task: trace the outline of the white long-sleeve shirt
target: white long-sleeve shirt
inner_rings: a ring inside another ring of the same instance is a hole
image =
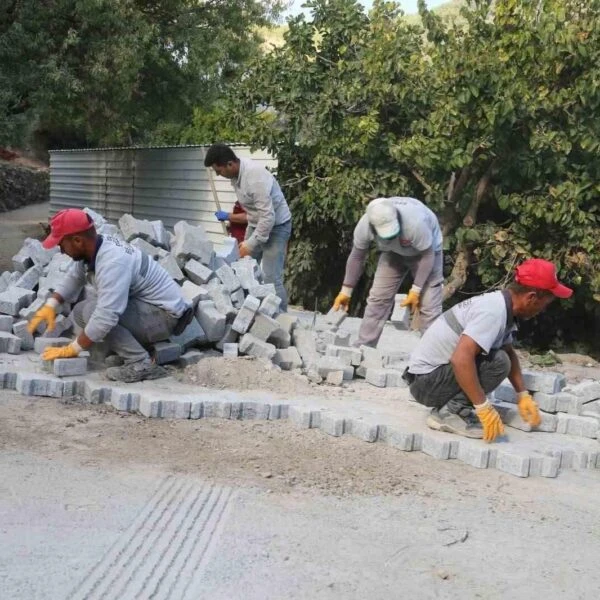
[[[273,227],[288,222],[291,218],[291,213],[282,191],[275,177],[263,166],[250,159],[240,158],[240,166],[238,178],[231,180],[239,202],[247,213],[248,224],[255,228],[253,233],[245,242],[252,251],[262,244],[267,242]]]
[[[90,283],[97,290],[97,304],[83,332],[94,342],[102,340],[118,322],[126,308],[130,298],[134,298],[158,306],[178,319],[190,305],[183,297],[180,288],[163,267],[136,248],[112,236],[100,236],[94,259],[89,264],[85,261],[74,261],[55,291],[67,301],[75,302],[85,283]]]

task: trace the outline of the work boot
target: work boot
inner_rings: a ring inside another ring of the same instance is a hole
[[[483,439],[483,429],[479,420],[473,410],[468,411],[461,411],[461,415],[452,413],[445,406],[440,409],[433,409],[427,419],[426,423],[431,429],[461,435],[470,438]]]
[[[119,367],[124,365],[124,359],[120,356],[116,354],[112,354],[112,355],[107,356],[104,361],[104,365],[107,367]]]
[[[149,361],[142,361],[144,362],[130,364],[119,367],[112,367],[107,369],[106,373],[109,380],[131,383],[147,380],[156,379],[168,376],[169,372],[163,367]]]

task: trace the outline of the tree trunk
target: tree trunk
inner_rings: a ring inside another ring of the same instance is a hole
[[[458,250],[453,268],[448,280],[444,283],[443,297],[443,301],[445,301],[456,293],[463,286],[466,281],[471,258],[470,252],[464,243],[461,243],[456,250]]]

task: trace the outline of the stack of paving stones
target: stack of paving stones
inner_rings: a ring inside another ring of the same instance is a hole
[[[257,261],[248,257],[240,259],[235,238],[224,238],[221,244],[212,244],[202,226],[193,226],[183,221],[177,222],[172,232],[166,229],[161,221],[140,220],[127,213],[119,219],[118,226],[109,223],[98,213],[86,208],[100,234],[129,242],[160,263],[181,287],[183,295],[195,306],[195,317],[182,334],[155,345],[153,351],[158,364],[173,363],[183,367],[197,363],[207,347],[215,348],[227,358],[245,355],[271,361],[281,369],[304,373],[314,382],[340,386],[357,376],[378,387],[400,387],[405,385],[400,376],[408,358],[406,354],[383,354],[368,347],[354,348],[350,334],[338,331],[346,315],[343,311],[331,311],[313,327],[279,311],[281,299],[276,295],[274,284],[265,284]],[[54,332],[46,332],[43,324],[33,336],[27,332],[27,322],[43,304],[72,263],[70,258],[59,253],[58,249],[45,251],[38,240],[26,239],[19,253],[13,257],[13,272],[4,272],[0,277],[0,352],[17,353],[28,350],[42,351],[47,346],[65,345],[75,332],[69,315],[72,304],[65,303]],[[49,367],[58,375],[75,375],[86,372],[88,358],[57,361]],[[409,311],[397,307],[391,319],[398,329],[408,329]]]

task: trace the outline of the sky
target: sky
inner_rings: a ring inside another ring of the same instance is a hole
[[[406,14],[417,13],[417,0],[397,0]],[[287,10],[286,16],[289,16],[298,14],[302,11],[301,7],[305,0],[293,0],[291,7]],[[433,8],[442,4],[448,0],[426,0],[428,7]],[[373,2],[372,0],[364,0],[361,2],[367,9],[372,6]]]

